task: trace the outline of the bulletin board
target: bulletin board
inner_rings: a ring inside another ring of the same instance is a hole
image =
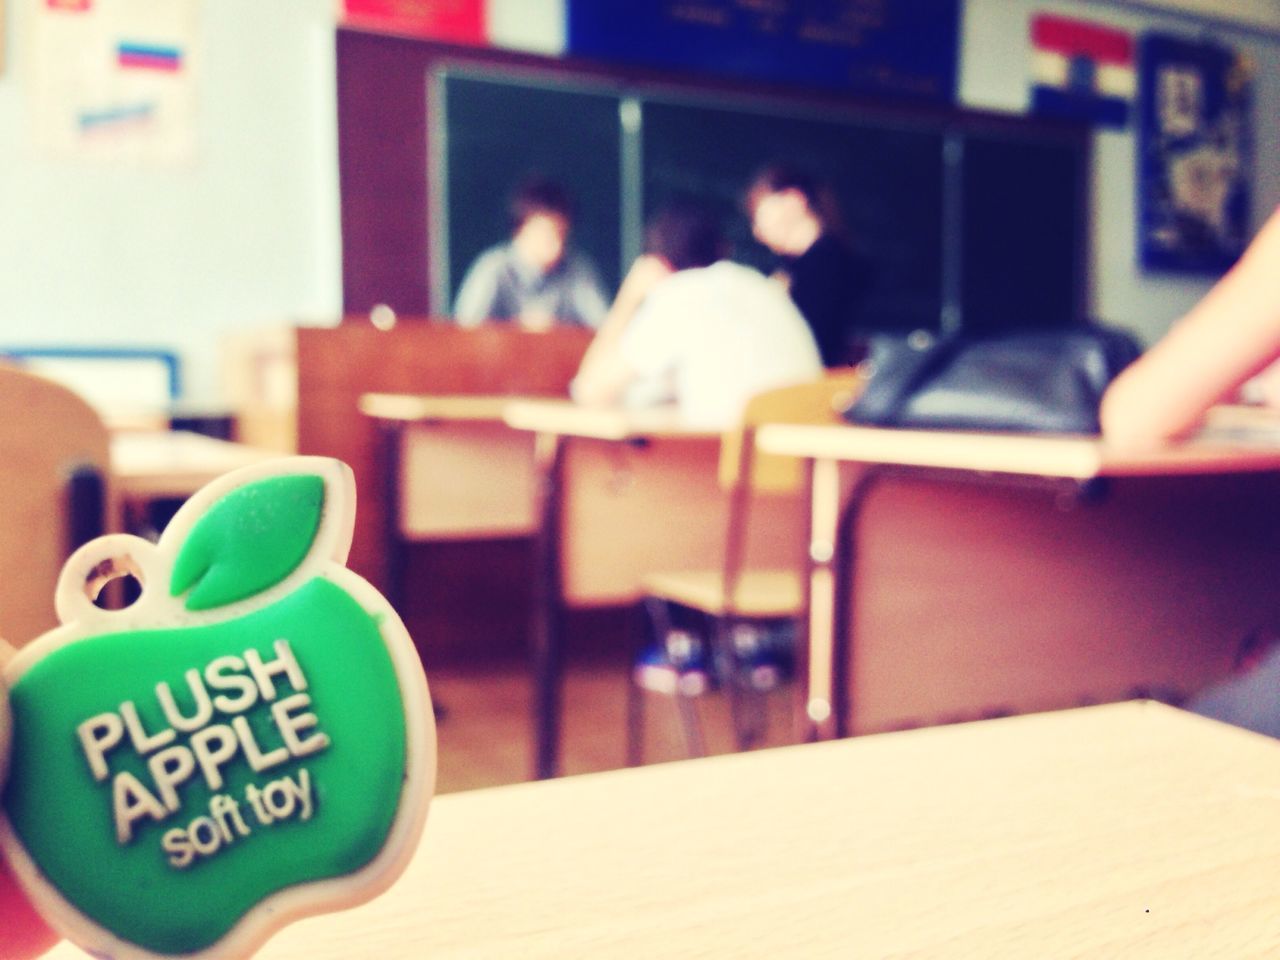
[[[196,136],[198,0],[46,0],[31,5],[30,30],[31,84],[30,135],[44,155],[62,159],[166,165],[191,161],[195,152]]]
[[[1141,267],[1152,272],[1219,275],[1229,268],[1245,249],[1251,230],[1251,186],[1253,174],[1252,70],[1235,50],[1218,43],[1148,32],[1140,41],[1140,117],[1138,163],[1138,245]]]

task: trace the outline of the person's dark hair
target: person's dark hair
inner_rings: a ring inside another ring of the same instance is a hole
[[[821,222],[825,231],[833,233],[842,233],[844,225],[834,193],[830,186],[799,167],[786,163],[779,162],[767,165],[757,172],[746,192],[746,209],[749,217],[754,217],[755,209],[765,196],[787,190],[796,190],[804,197],[809,207]]]
[[[572,199],[564,188],[558,183],[542,175],[532,175],[521,181],[513,192],[509,204],[509,213],[513,229],[518,229],[534,214],[549,214],[561,216],[568,222],[572,222],[574,212]]]
[[[724,255],[724,241],[720,221],[704,204],[691,199],[683,199],[664,206],[650,219],[645,232],[645,252],[664,258],[676,271],[710,265]]]

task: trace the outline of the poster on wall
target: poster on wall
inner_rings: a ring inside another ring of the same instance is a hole
[[[199,0],[26,0],[31,4],[30,111],[33,141],[44,155],[57,158],[162,165],[185,163],[194,158],[196,139],[196,43]]]
[[[484,3],[480,0],[343,0],[341,10],[341,24],[346,27],[374,32],[412,36],[470,45],[482,45],[486,43]]]
[[[493,46],[553,56],[563,55],[565,47],[565,0],[408,0],[341,0],[339,21],[341,28],[434,40],[468,46]]]
[[[596,0],[568,0],[568,52],[573,56],[693,71],[747,79],[819,86],[879,96],[949,103],[955,101],[960,0],[770,0],[761,3],[742,0],[656,0],[644,3],[607,3]]]
[[[1138,242],[1140,266],[1149,271],[1219,275],[1236,261],[1249,239],[1251,187],[1253,166],[1252,67],[1236,50],[1211,42],[1195,41],[1149,32],[1140,41],[1140,124],[1138,142]]]

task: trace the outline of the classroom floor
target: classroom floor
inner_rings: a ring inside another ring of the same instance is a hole
[[[526,541],[488,541],[476,543],[448,543],[411,548],[407,556],[406,593],[400,611],[422,654],[433,699],[444,711],[438,725],[438,794],[520,782],[533,776],[532,684],[527,644],[531,602],[531,545]],[[569,611],[566,615],[564,708],[561,768],[567,775],[608,770],[625,766],[627,695],[634,612],[624,607]],[[688,757],[675,705],[669,697],[646,693],[645,762],[671,761]],[[734,749],[728,711],[723,694],[713,693],[697,701],[708,753],[724,753]],[[766,747],[791,743],[793,686],[786,685],[770,695]]]
[[[527,663],[514,659],[495,662],[450,665],[427,669],[433,699],[445,712],[437,727],[439,751],[437,794],[525,781],[531,777],[532,747],[530,719],[531,687]],[[625,661],[595,658],[569,665],[565,681],[562,767],[566,775],[607,770],[625,766],[625,713],[628,677]],[[669,697],[646,694],[645,763],[682,759],[687,756],[674,704]],[[709,754],[733,750],[727,707],[721,694],[713,693],[698,700]],[[771,694],[766,747],[790,742],[790,687]]]

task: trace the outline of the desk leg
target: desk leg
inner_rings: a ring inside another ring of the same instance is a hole
[[[386,421],[379,421],[379,434],[381,461],[381,482],[384,508],[383,529],[383,545],[385,561],[385,595],[393,608],[403,613],[406,590],[405,586],[406,560],[402,531],[401,499],[402,431],[400,424]]]
[[[540,433],[536,435],[534,458],[538,476],[538,524],[535,546],[535,568],[532,629],[533,679],[534,776],[538,779],[550,778],[558,774],[562,691],[563,601],[560,548],[564,441],[559,435]]]
[[[843,737],[850,733],[851,700],[849,663],[853,640],[853,605],[856,522],[866,493],[876,477],[876,471],[866,468],[859,474],[845,502],[841,503],[840,463],[821,459],[812,462],[810,478],[811,501],[809,554],[807,560],[806,607],[808,614],[806,627],[807,681],[801,723],[808,739],[829,739]]]

